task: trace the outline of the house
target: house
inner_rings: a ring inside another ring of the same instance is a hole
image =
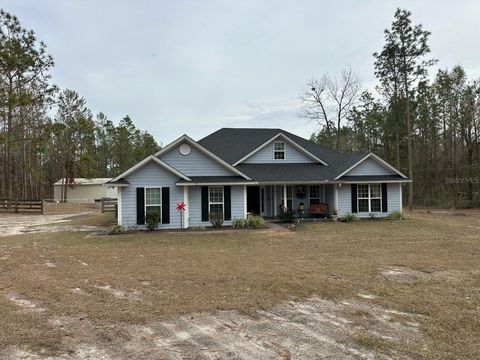
[[[74,178],[66,187],[66,199],[64,194],[65,186],[65,179],[61,179],[54,183],[54,200],[59,202],[62,201],[80,203],[93,203],[97,200],[103,197],[116,198],[117,196],[117,188],[103,186],[112,178]]]
[[[106,184],[118,188],[118,223],[126,227],[145,228],[145,214],[154,211],[160,214],[161,221],[159,228],[171,229],[182,227],[180,215],[176,210],[176,203],[186,202],[183,227],[210,225],[209,218],[212,213],[221,213],[227,226],[236,218],[245,218],[250,212],[266,217],[275,217],[283,210],[290,209],[296,212],[302,203],[307,210],[316,204],[327,204],[329,215],[336,208],[339,217],[352,212],[359,217],[384,217],[396,211],[402,211],[402,184],[410,181],[406,176],[373,153],[363,154],[348,154],[330,149],[281,129],[223,128],[196,142],[185,134],[156,153],[146,158]]]

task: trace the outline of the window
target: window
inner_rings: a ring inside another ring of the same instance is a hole
[[[274,142],[274,159],[277,160],[282,160],[286,159],[285,152],[285,143],[283,142]]]
[[[220,218],[224,218],[224,187],[222,186],[213,186],[209,187],[209,214],[220,214]]]
[[[358,209],[358,212],[369,212],[367,213],[376,212],[382,212],[382,190],[380,184],[370,184],[372,185],[364,184],[359,184],[357,187]]]
[[[145,212],[146,214],[154,212],[158,214],[159,218],[160,223],[162,218],[161,213],[161,207],[162,209],[161,200],[161,188],[145,188]]]
[[[319,204],[321,203],[320,190],[320,186],[316,185],[311,185],[310,188],[310,205]]]

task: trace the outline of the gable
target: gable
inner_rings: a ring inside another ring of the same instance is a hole
[[[368,158],[355,167],[343,176],[354,176],[377,175],[391,175],[396,173],[392,171],[378,162],[371,158]]]
[[[159,155],[159,158],[166,163],[173,167],[187,176],[228,176],[237,175],[203,153],[185,141],[182,141],[164,153]],[[188,154],[184,155],[180,152],[180,147],[183,145],[188,145],[190,150]]]
[[[252,164],[257,163],[316,163],[313,159],[309,157],[287,141],[280,137],[276,140],[272,141],[262,148],[243,161],[243,163],[248,163]],[[279,141],[285,143],[285,159],[280,160],[278,159],[274,159],[274,143]]]

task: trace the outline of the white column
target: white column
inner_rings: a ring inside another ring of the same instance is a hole
[[[338,186],[340,185],[336,184],[334,186],[334,206],[332,210],[332,212],[334,208],[335,209],[337,210],[337,215],[339,211],[338,206]]]
[[[245,185],[243,185],[243,201],[244,209],[243,214],[244,212],[244,217],[246,220],[247,216],[247,186]]]
[[[287,209],[287,185],[284,185],[283,188],[283,206],[285,212]]]
[[[186,204],[185,209],[183,216],[183,224],[184,228],[188,228],[189,226],[189,209],[190,205],[189,200],[189,190],[188,186],[184,186],[184,203]]]
[[[277,212],[277,185],[272,185],[272,197],[274,209],[273,208],[273,213],[274,217],[276,217],[278,213]]]
[[[118,225],[122,225],[122,195],[122,191],[123,187],[117,187],[117,211],[118,215],[117,222]]]

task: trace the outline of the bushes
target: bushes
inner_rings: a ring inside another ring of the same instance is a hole
[[[250,215],[245,219],[234,219],[232,223],[233,228],[246,228],[259,229],[264,227],[265,226],[265,222],[263,218],[259,216],[254,215]]]
[[[160,219],[160,214],[157,212],[147,212],[145,217],[147,228],[150,232],[151,231],[155,230],[158,226]]]
[[[123,226],[121,225],[116,224],[112,226],[111,226],[107,232],[107,235],[115,235],[123,233],[125,230]]]
[[[285,211],[283,208],[279,215],[280,220],[285,223],[293,223],[295,219],[294,212],[291,210],[289,209]]]
[[[400,211],[396,211],[392,213],[388,216],[389,219],[402,220],[406,219],[405,215],[401,212]]]
[[[220,228],[222,225],[224,221],[223,213],[220,211],[216,212],[210,212],[209,216],[210,222],[214,228]]]
[[[350,213],[346,213],[343,217],[339,219],[340,221],[345,222],[350,222],[358,220],[358,219],[357,215]]]

